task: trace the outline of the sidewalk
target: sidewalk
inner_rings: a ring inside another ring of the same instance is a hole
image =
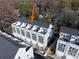
[[[56,54],[52,55],[48,54],[49,57],[56,59],[61,59],[61,58],[55,55]]]

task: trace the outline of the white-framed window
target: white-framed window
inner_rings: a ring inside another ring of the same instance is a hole
[[[23,36],[25,36],[25,34],[24,30],[21,30],[22,37]]]
[[[36,41],[37,41],[37,37],[36,34],[32,33],[32,39]]]
[[[67,54],[75,57],[78,51],[78,49],[71,47],[70,47]]]
[[[12,31],[15,32],[16,32],[15,27],[12,27]]]
[[[56,49],[62,52],[64,52],[65,48],[66,45],[65,45],[61,43],[58,44],[58,49]]]
[[[44,40],[42,36],[38,36],[39,40],[39,42],[43,44],[44,42]]]
[[[30,38],[30,33],[26,31],[26,37],[29,38]]]
[[[17,33],[20,34],[20,29],[18,28],[16,28]]]

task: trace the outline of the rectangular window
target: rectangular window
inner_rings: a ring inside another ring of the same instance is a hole
[[[79,42],[79,39],[77,37],[76,42]]]
[[[64,52],[65,48],[66,45],[59,43],[58,48],[58,50]]]
[[[16,28],[18,34],[20,34],[20,32],[19,28]]]
[[[36,34],[33,34],[32,32],[32,39],[36,41],[37,41],[37,39]]]
[[[15,28],[13,26],[12,28],[13,32],[16,32]]]
[[[24,30],[21,30],[21,33],[24,37],[25,35],[25,34]]]
[[[26,32],[26,37],[29,38],[30,38],[30,33],[28,32]]]
[[[43,37],[39,36],[39,42],[42,43],[43,43]]]
[[[68,55],[71,55],[75,57],[78,51],[78,49],[70,47],[68,51]]]
[[[62,36],[63,36],[63,34],[59,34]]]
[[[77,38],[76,37],[75,44],[79,45],[79,39]]]

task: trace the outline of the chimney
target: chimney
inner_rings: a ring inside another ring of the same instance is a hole
[[[34,3],[32,8],[32,12],[31,21],[34,22],[36,18],[36,12],[35,14],[36,10],[36,4]]]

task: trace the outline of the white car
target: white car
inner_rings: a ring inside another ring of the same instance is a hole
[[[40,50],[40,55],[44,56],[45,58],[47,55],[47,53],[43,52],[45,51]]]

